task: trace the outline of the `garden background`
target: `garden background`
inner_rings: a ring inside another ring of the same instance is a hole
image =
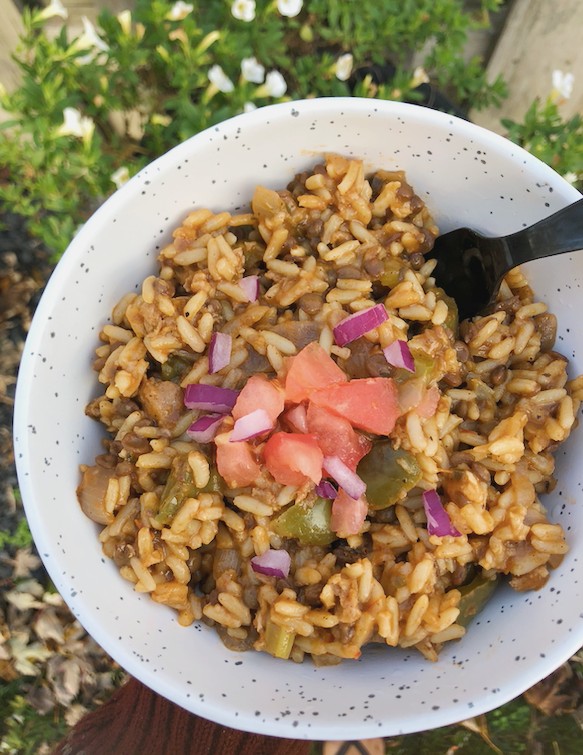
[[[33,546],[20,503],[11,444],[12,405],[19,360],[30,319],[48,276],[76,230],[107,196],[152,159],[203,128],[240,112],[274,102],[313,96],[350,95],[408,101],[453,112],[508,136],[548,163],[579,189],[583,188],[583,48],[579,38],[583,23],[582,0],[214,0],[190,3],[155,0],[84,2],[53,0],[49,3],[0,1],[0,753],[45,753],[89,710],[107,700],[126,677],[80,627],[50,583]],[[565,755],[583,752],[583,652],[521,697],[491,713],[444,729],[385,740],[387,753],[523,753]]]

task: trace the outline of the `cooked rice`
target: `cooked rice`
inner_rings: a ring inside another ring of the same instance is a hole
[[[190,213],[160,256],[160,274],[144,279],[140,294],[127,294],[113,310],[112,322],[102,329],[95,367],[105,392],[90,403],[86,411],[104,424],[110,436],[94,467],[85,467],[79,494],[84,512],[104,526],[99,538],[105,551],[135,588],[177,611],[182,626],[200,620],[215,627],[229,648],[270,650],[268,633],[282,629],[292,641],[287,653],[296,662],[310,654],[318,664],[359,657],[367,642],[415,648],[434,661],[443,643],[462,637],[465,630],[460,611],[461,587],[477,573],[489,578],[507,574],[514,589],[540,589],[567,549],[561,526],[550,522],[538,496],[554,488],[554,449],[570,435],[583,395],[583,377],[568,382],[567,359],[553,350],[556,322],[517,268],[507,275],[492,312],[459,325],[451,321],[453,308],[431,278],[434,263],[423,259],[438,232],[427,209],[400,172],[379,171],[366,179],[361,161],[328,155],[324,164],[297,176],[286,190],[256,189],[250,212],[237,215],[200,208]],[[415,455],[422,478],[394,507],[370,511],[363,532],[327,546],[305,546],[272,530],[273,517],[297,500],[313,504],[313,490],[278,484],[265,469],[251,488],[183,494],[170,521],[159,521],[163,496],[177,464],[184,460],[197,489],[205,488],[214,473],[213,444],[199,446],[184,433],[199,413],[183,408],[183,388],[193,382],[239,389],[258,371],[270,377],[308,342],[316,340],[352,378],[392,374],[389,364],[379,367],[381,347],[402,338],[429,356],[440,398],[435,415],[425,419],[412,410],[400,417],[391,438],[394,446]],[[334,344],[333,329],[345,315],[383,301],[390,319],[344,348]],[[421,496],[424,490],[439,488],[448,515],[460,537],[429,535]],[[250,558],[283,546],[292,556],[288,579],[265,576],[252,570]],[[230,365],[209,375],[208,346],[213,330],[231,334],[233,341]],[[260,275],[261,297],[250,304],[237,281],[244,275]],[[378,281],[383,269],[395,275],[387,286]],[[89,484],[90,470],[98,482]]]

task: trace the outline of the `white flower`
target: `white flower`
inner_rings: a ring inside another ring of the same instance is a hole
[[[171,21],[178,21],[182,20],[193,11],[194,6],[191,4],[183,2],[183,0],[178,0],[172,7],[166,15],[165,18]]]
[[[188,45],[188,37],[183,27],[179,27],[171,30],[168,35],[169,41],[174,41],[178,40],[180,42],[185,46]]]
[[[575,184],[578,180],[578,174],[574,172],[571,171],[564,174],[563,178],[571,184]]]
[[[68,18],[68,11],[60,0],[51,0],[48,6],[38,13],[35,19],[45,21],[55,17],[59,17],[65,20]]]
[[[349,52],[340,56],[336,61],[334,71],[336,78],[342,81],[348,80],[352,72],[353,64],[353,56]]]
[[[213,30],[206,35],[197,46],[195,49],[195,53],[201,53],[205,51],[209,48],[220,38],[221,34],[218,30]]]
[[[276,98],[282,97],[287,92],[287,85],[285,80],[281,73],[278,71],[273,70],[268,73],[266,77],[264,87],[267,95]]]
[[[272,69],[267,75],[263,84],[256,89],[255,93],[255,97],[269,97],[278,98],[283,96],[287,90],[287,84],[284,78],[280,72]]]
[[[303,0],[277,0],[277,7],[281,15],[288,17],[295,17],[301,12],[303,4]]]
[[[241,74],[244,79],[249,82],[259,84],[263,83],[265,76],[265,69],[254,56],[249,58],[243,58],[241,62]]]
[[[160,126],[165,127],[169,126],[172,122],[172,118],[170,116],[157,113],[151,114],[150,120],[151,124]]]
[[[62,125],[58,128],[56,132],[58,136],[73,136],[88,140],[90,139],[94,131],[95,125],[92,119],[88,117],[82,116],[81,112],[77,109],[72,107],[66,107],[63,112],[63,116],[64,120]]]
[[[82,16],[83,29],[83,33],[74,43],[74,48],[78,50],[89,50],[87,54],[76,58],[77,64],[84,65],[93,61],[96,55],[97,51],[104,52],[108,51],[109,47],[105,41],[98,35],[94,25],[87,17]]]
[[[157,45],[156,49],[156,53],[167,63],[168,63],[170,59],[170,55],[166,49],[163,45]]]
[[[122,166],[115,171],[110,177],[111,180],[115,185],[117,189],[121,188],[129,179],[130,177],[128,168],[126,166]]]
[[[117,19],[123,32],[127,36],[129,36],[131,32],[131,22],[132,16],[130,10],[127,9],[122,11],[117,15]]]
[[[105,41],[98,35],[94,25],[92,23],[86,16],[82,16],[83,30],[84,28],[83,35],[78,39],[84,42],[83,46],[86,48],[95,48],[101,51],[108,51],[109,47]]]
[[[414,69],[412,78],[411,83],[411,88],[416,88],[422,84],[430,82],[429,76],[425,70],[422,66],[419,66]]]
[[[253,111],[257,109],[257,107],[254,103],[250,102],[245,102],[243,107],[243,111],[244,113],[248,113]]]
[[[554,100],[558,96],[565,100],[570,98],[572,94],[574,81],[574,76],[571,72],[565,73],[557,69],[552,72],[552,80],[553,92],[551,96],[555,95]]]
[[[256,4],[255,0],[234,0],[231,6],[231,12],[235,19],[247,22],[254,21],[256,9]]]
[[[208,70],[208,78],[211,84],[218,90],[224,93],[228,93],[233,91],[234,87],[233,83],[225,73],[219,64],[215,64]]]

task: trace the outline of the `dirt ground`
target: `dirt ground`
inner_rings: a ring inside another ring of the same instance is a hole
[[[0,212],[0,530],[11,530],[22,515],[22,509],[17,503],[17,484],[12,443],[12,420],[15,388],[19,362],[32,315],[52,268],[46,252],[39,243],[31,240],[24,230],[21,220],[14,215]],[[0,577],[5,566],[0,559]]]

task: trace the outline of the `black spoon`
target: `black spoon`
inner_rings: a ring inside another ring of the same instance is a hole
[[[426,255],[427,259],[437,259],[437,265],[433,274],[437,282],[457,303],[460,320],[477,315],[493,303],[504,276],[512,268],[530,261],[583,249],[583,198],[525,229],[503,237],[486,237],[468,228],[459,228],[438,237],[432,250]]]

